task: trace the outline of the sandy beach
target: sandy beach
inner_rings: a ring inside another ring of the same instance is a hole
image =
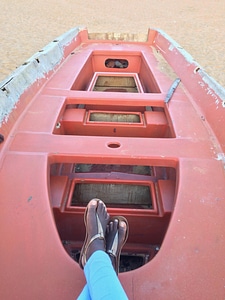
[[[224,0],[184,0],[180,1],[174,0],[144,0],[140,1],[130,0],[115,1],[91,0],[51,0],[47,1],[41,0],[37,1],[19,0],[21,1],[5,0],[1,0],[1,11],[0,26],[1,30],[0,75],[0,81],[6,77],[17,67],[52,40],[66,31],[78,25],[84,25],[88,28],[89,32],[112,32],[135,33],[147,33],[148,28],[159,28],[163,30],[175,40],[187,51],[191,54],[194,58],[206,71],[211,76],[223,86],[225,86],[225,53],[224,55],[225,37],[224,29],[225,21],[225,5]]]

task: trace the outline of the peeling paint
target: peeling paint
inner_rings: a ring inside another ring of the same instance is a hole
[[[191,64],[195,63],[197,67],[197,65],[195,61],[191,55],[185,50],[179,45],[181,44],[179,44],[167,34],[162,30],[158,29],[156,29],[161,35],[171,43],[170,46],[170,47],[177,48],[178,51],[184,56],[188,63],[189,62]]]
[[[76,39],[77,34],[84,28],[77,27],[72,29],[55,40],[49,44],[44,48],[35,54],[27,61],[17,69],[13,72],[4,80],[0,84],[0,96],[1,100],[0,105],[0,128],[3,123],[7,123],[10,114],[12,110],[16,108],[16,104],[19,100],[22,94],[33,84],[41,79],[46,78],[48,73],[56,68],[61,62],[64,58],[64,48],[71,43],[72,40]]]
[[[203,81],[198,81],[199,86],[206,92],[206,94],[211,96],[214,100],[217,107],[218,109],[218,106],[221,102],[223,108],[224,106],[225,108],[225,91],[222,86],[217,85],[212,87],[212,82],[210,87],[209,84],[206,79],[206,76],[204,76],[202,77]]]
[[[217,156],[216,160],[221,161],[223,165],[225,171],[225,153],[218,153]]]
[[[218,152],[217,157],[216,159],[219,161],[223,161],[221,162],[225,163],[225,153],[219,153]]]
[[[169,49],[168,47],[169,51],[173,51],[174,47],[174,45],[172,44],[170,44]]]
[[[206,93],[210,95],[216,100],[218,100],[221,104],[224,109],[225,107],[225,89],[219,84],[211,77],[207,74],[188,52],[181,47],[180,45],[164,32],[162,30],[158,30],[159,33],[166,39],[167,39],[170,44],[169,46],[169,50],[171,51],[175,49],[180,52],[187,62],[191,65],[195,66],[194,73],[200,73],[198,74],[202,77],[202,81],[198,83],[202,88],[206,87],[205,88]]]

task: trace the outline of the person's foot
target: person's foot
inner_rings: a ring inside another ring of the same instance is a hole
[[[105,204],[101,200],[97,199],[93,199],[88,203],[85,214],[84,220],[86,227],[86,236],[84,244],[81,251],[79,264],[83,268],[87,261],[94,252],[98,250],[102,250],[105,251],[105,237],[106,229],[109,218]]]
[[[108,254],[111,260],[113,266],[117,274],[118,274],[119,270],[119,265],[120,255],[122,248],[124,245],[127,239],[128,235],[128,224],[127,220],[123,217],[114,217],[109,223],[107,226],[106,233],[106,251]]]

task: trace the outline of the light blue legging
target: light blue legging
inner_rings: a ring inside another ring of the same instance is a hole
[[[88,260],[84,268],[84,271],[87,283],[78,298],[78,300],[89,300],[87,299],[98,300],[127,300],[128,298],[112,266],[111,261],[109,257],[104,251],[99,250],[94,252]]]

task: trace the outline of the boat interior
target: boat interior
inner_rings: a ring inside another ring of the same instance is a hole
[[[64,288],[53,289],[58,300],[67,295],[78,295],[86,282],[77,263],[85,236],[84,214],[87,203],[93,198],[99,198],[106,202],[110,216],[122,215],[127,218],[129,225],[129,237],[122,251],[120,265],[120,278],[130,299],[146,299],[149,291],[158,299],[162,299],[161,289],[172,286],[167,292],[173,300],[175,285],[181,287],[179,296],[184,292],[184,268],[193,268],[204,259],[199,249],[208,249],[206,236],[217,229],[215,221],[210,222],[210,229],[198,220],[200,210],[203,219],[215,220],[213,198],[216,185],[218,199],[223,195],[224,173],[220,157],[215,154],[223,151],[218,146],[224,138],[215,120],[222,120],[220,110],[208,105],[207,111],[197,105],[206,93],[199,69],[187,60],[171,41],[155,31],[150,31],[147,40],[142,42],[116,40],[101,40],[88,38],[87,30],[81,30],[63,50],[64,56],[59,66],[37,81],[23,93],[23,97],[7,124],[13,128],[3,127],[2,133],[9,138],[0,147],[3,153],[0,157],[0,178],[2,182],[2,195],[9,200],[3,204],[10,217],[5,220],[5,237],[9,229],[19,252],[15,254],[21,262],[28,261],[23,267],[24,277],[29,281],[31,264],[33,272],[37,272],[39,285],[33,286],[38,295],[42,293],[38,286],[45,292],[55,285],[56,279],[64,284]],[[181,78],[181,83],[173,91],[167,104],[165,100],[176,78]],[[21,265],[16,259],[14,265],[15,278],[20,277]],[[45,48],[35,60],[37,68],[45,58]],[[7,262],[16,256],[11,248],[5,252]],[[204,103],[220,99],[208,92]],[[192,286],[198,289],[201,284],[188,275]],[[27,281],[21,279],[19,290],[22,296]],[[224,204],[219,199],[215,205],[221,206],[221,212]],[[216,247],[215,253],[222,254],[222,248]],[[40,274],[48,274],[47,282]],[[203,267],[196,271],[199,278]],[[201,236],[194,230],[199,226]],[[45,246],[40,252],[40,244]],[[17,198],[14,191],[16,185]],[[2,92],[7,93],[7,87]]]
[[[95,198],[103,199],[109,209],[111,215],[121,215],[129,216],[129,225],[131,233],[127,242],[123,249],[120,264],[120,272],[123,272],[135,269],[145,264],[149,261],[156,255],[160,248],[167,230],[174,205],[176,177],[176,172],[175,168],[167,167],[106,164],[51,164],[50,180],[51,200],[56,224],[60,238],[67,252],[78,263],[80,250],[82,246],[85,234],[85,229],[83,225],[83,211],[90,199]],[[79,231],[73,230],[80,227]]]
[[[100,158],[103,154],[99,151],[98,157],[88,156],[88,163],[75,160],[71,163],[62,162],[51,164],[50,169],[50,180],[51,200],[56,224],[60,238],[67,252],[75,261],[79,261],[79,255],[85,235],[85,229],[83,225],[83,216],[84,208],[92,198],[100,198],[105,202],[112,215],[123,215],[129,219],[130,232],[128,240],[123,249],[120,264],[120,272],[136,269],[150,261],[159,251],[169,224],[175,201],[175,193],[177,181],[177,163],[165,162],[160,161],[158,165],[150,159],[146,165],[140,156],[137,163],[131,160],[129,164],[123,160],[122,155],[116,158],[110,158],[103,163]],[[89,143],[90,148],[95,147],[95,140],[99,137],[109,139],[106,145],[106,149],[120,151],[123,141],[117,138],[128,138],[134,146],[152,138],[157,139],[166,139],[175,138],[175,133],[169,116],[162,104],[152,104],[150,100],[143,104],[140,98],[143,94],[144,100],[163,96],[160,86],[164,85],[154,75],[147,57],[140,51],[131,49],[125,53],[123,49],[119,51],[104,49],[108,45],[103,45],[103,49],[98,50],[93,49],[93,45],[86,45],[86,49],[81,56],[85,58],[80,69],[73,68],[70,84],[71,93],[62,106],[52,133],[56,135],[75,137],[86,139],[93,137],[93,142]],[[80,60],[80,53],[72,52],[69,64],[76,66]],[[126,103],[118,104],[118,100],[122,100],[126,92]],[[152,50],[148,49],[152,59],[153,55]],[[72,230],[80,227],[79,231]]]

